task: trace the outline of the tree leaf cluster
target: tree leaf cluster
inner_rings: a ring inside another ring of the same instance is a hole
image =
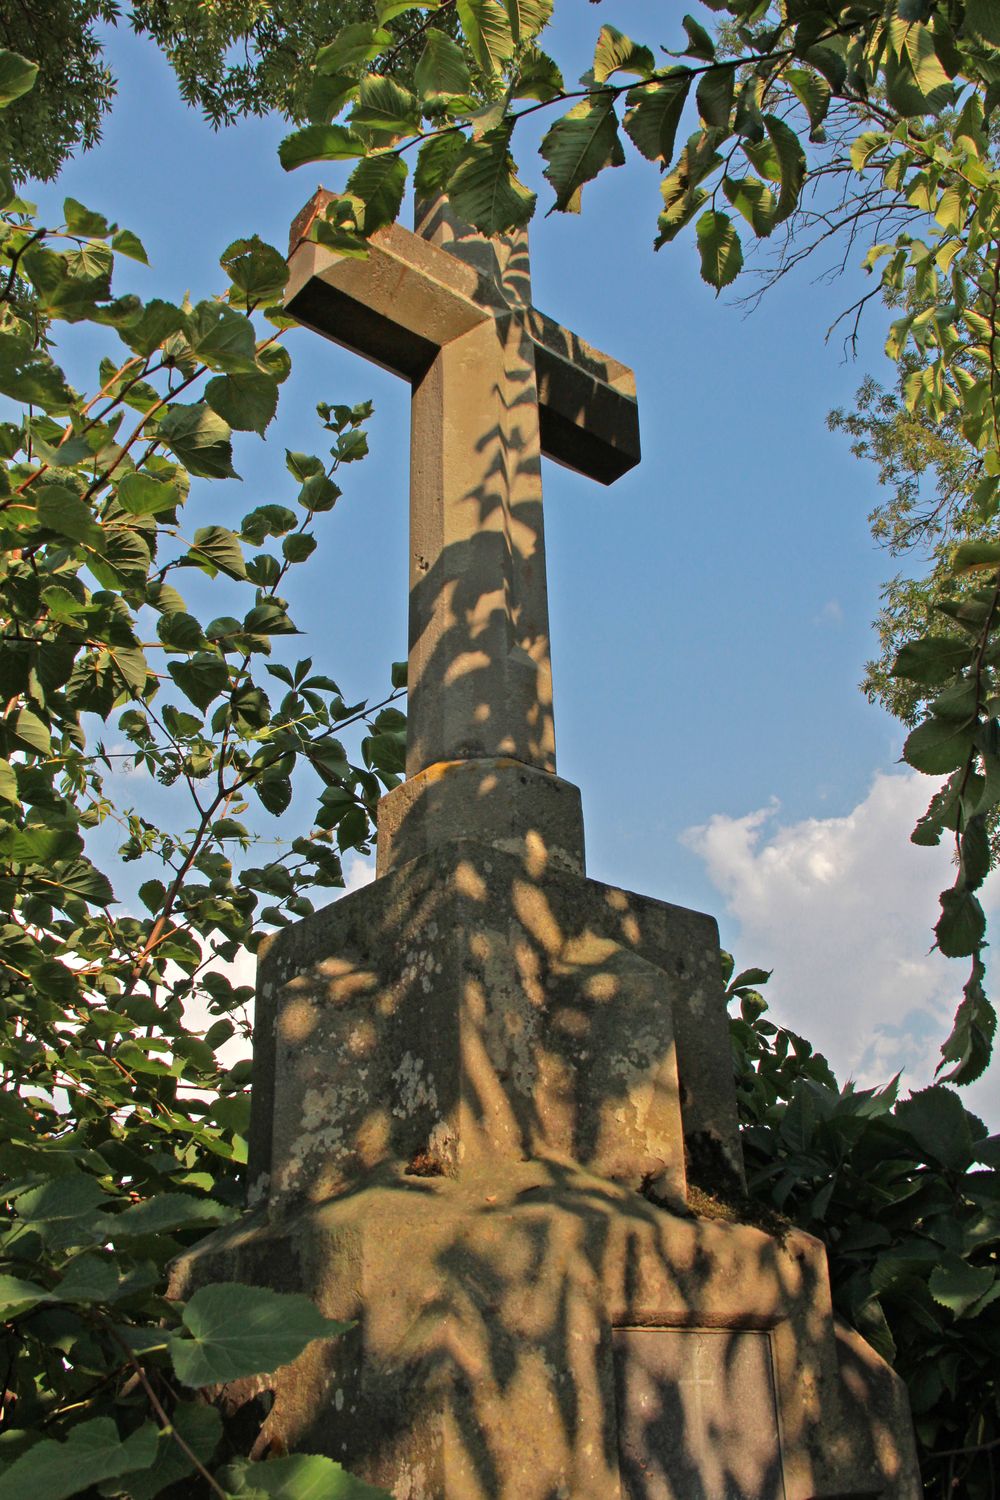
[[[329,1459],[305,1456],[253,1464],[226,1437],[205,1388],[269,1372],[339,1331],[306,1298],[230,1284],[197,1289],[184,1306],[166,1298],[168,1263],[184,1248],[235,1217],[243,1200],[250,1063],[227,1056],[227,1043],[248,1038],[251,992],[230,967],[271,929],[312,911],[314,897],[342,885],[341,855],[370,848],[376,799],[399,780],[403,718],[394,686],[379,704],[346,703],[333,679],[287,649],[297,631],[290,609],[296,569],[324,544],[320,523],[339,499],[341,471],[364,455],[370,405],[320,404],[321,453],[288,453],[287,494],[233,521],[234,433],[264,433],[291,365],[272,311],[287,278],[284,257],[252,235],[223,252],[224,293],[175,303],[114,294],[115,261],[146,258],[138,237],[69,197],[59,225],[42,225],[7,180],[0,216],[0,389],[0,919],[0,1169],[6,1213],[0,1221],[0,1316],[4,1388],[0,1418],[0,1496],[128,1495],[134,1500],[179,1493],[375,1496]],[[58,361],[67,325],[83,324],[104,349],[90,396],[76,391]],[[27,96],[38,75],[27,60],[0,49],[0,104]],[[119,888],[131,872],[138,900]]]
[[[759,1211],[780,1216],[820,1238],[826,1245],[835,1307],[894,1367],[906,1382],[913,1413],[925,1494],[990,1500],[1000,1473],[1000,1145],[952,1088],[940,1083],[899,1099],[897,1079],[876,1090],[839,1085],[825,1059],[802,1037],[770,1021],[761,991],[770,975],[754,969],[735,976],[727,954],[731,1028],[744,1155],[750,1196]]]

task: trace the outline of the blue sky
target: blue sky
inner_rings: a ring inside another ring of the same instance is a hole
[[[590,873],[597,878],[716,914],[740,965],[776,966],[772,989],[780,1017],[825,1045],[840,1069],[874,1083],[905,1063],[913,1083],[927,1080],[965,975],[929,953],[938,890],[951,879],[946,855],[908,846],[909,826],[933,785],[898,767],[901,727],[858,693],[881,583],[895,565],[872,545],[866,519],[878,495],[875,477],[826,426],[827,411],[850,402],[865,373],[892,379],[881,349],[885,317],[876,306],[864,326],[857,361],[846,361],[840,337],[824,342],[825,329],[856,294],[860,272],[828,283],[820,259],[780,284],[749,317],[734,295],[717,296],[700,281],[690,233],[654,255],[657,171],[636,158],[584,190],[582,216],[537,217],[531,232],[536,305],[637,372],[644,462],[609,490],[547,463],[545,500],[559,769],[583,789]],[[283,123],[255,120],[216,134],[179,100],[171,71],[154,48],[121,29],[109,38],[120,93],[99,148],[69,165],[58,183],[35,194],[54,217],[67,192],[136,231],[149,249],[153,270],[124,264],[117,288],[173,298],[209,295],[223,285],[217,256],[234,237],[255,232],[283,248],[291,219],[318,184],[341,185],[320,166],[285,175],[275,158]],[[303,567],[293,613],[310,635],[303,646],[352,698],[376,693],[405,649],[408,392],[402,382],[304,331],[290,337],[294,369],[267,440],[239,440],[230,512],[236,521],[255,504],[287,498],[283,448],[316,449],[315,401],[375,399],[370,459],[350,471],[344,497],[322,528],[322,567]],[[587,67],[602,13],[584,0],[560,0],[550,45],[569,78]],[[671,44],[683,9],[652,35],[643,0],[615,0],[614,22],[646,42]],[[549,204],[533,141],[516,148],[524,177]],[[969,1102],[995,1115],[995,1084],[981,1084]]]

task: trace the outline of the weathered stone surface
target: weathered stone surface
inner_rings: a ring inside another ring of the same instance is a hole
[[[629,1328],[613,1331],[620,1460],[624,1500],[674,1500],[697,1493],[715,1500],[784,1500],[785,1492],[770,1337],[766,1330]]]
[[[437,847],[475,842],[514,855],[535,867],[537,876],[553,868],[584,875],[584,833],[579,791],[572,783],[509,758],[438,763],[406,781],[380,800],[378,812],[377,872],[379,876]]]
[[[843,1407],[823,1248],[808,1236],[791,1232],[781,1244],[753,1227],[677,1215],[654,1206],[629,1189],[562,1164],[532,1161],[448,1177],[420,1178],[386,1165],[336,1200],[215,1235],[178,1266],[176,1291],[222,1277],[308,1288],[328,1315],[357,1321],[352,1333],[313,1348],[270,1381],[248,1382],[227,1392],[228,1405],[264,1419],[257,1449],[322,1451],[404,1500],[635,1500],[633,1471],[620,1458],[614,1330],[707,1330],[724,1345],[714,1366],[756,1373],[744,1352],[748,1335],[767,1338],[780,1419],[777,1447],[784,1500],[818,1500],[880,1494],[887,1500],[917,1500],[908,1426],[891,1424],[875,1452],[866,1415]],[[685,1461],[670,1477],[677,1500],[722,1500],[698,1430],[672,1431],[667,1445]],[[731,1469],[751,1481],[764,1450],[775,1453],[773,1418],[761,1445],[755,1432],[767,1396],[759,1385],[744,1416],[749,1457],[741,1468],[734,1449],[744,1425],[739,1411],[726,1406],[722,1448]],[[676,1357],[660,1373],[660,1400],[684,1404],[685,1361]],[[869,1351],[857,1375],[887,1392],[900,1383]]]
[[[299,237],[306,221],[296,227],[286,307],[298,320],[401,374],[413,384],[410,502],[410,570],[408,775],[457,759],[511,757],[550,773],[556,767],[542,509],[541,453],[609,482],[639,460],[637,411],[632,373],[531,309],[525,237],[493,243],[461,227],[439,204],[426,211],[424,229],[436,242],[393,225],[375,234],[367,261],[346,260]]]
[[[281,1200],[324,1197],[349,1187],[381,1163],[394,1159],[419,1171],[455,1172],[491,1160],[502,1165],[540,1154],[580,1163],[612,1180],[683,1200],[685,1142],[709,1172],[707,1185],[726,1188],[742,1179],[716,925],[701,914],[632,896],[550,866],[541,850],[518,857],[470,842],[444,847],[393,872],[270,940],[260,962],[250,1175],[257,1188]]]
[[[220,1393],[243,1449],[324,1451],[401,1500],[914,1500],[920,1492],[904,1390],[864,1341],[834,1328],[823,1246],[802,1233],[775,1239],[749,1225],[695,1218],[686,1207],[687,1175],[725,1196],[744,1181],[716,925],[709,917],[584,879],[582,823],[577,790],[556,777],[539,466],[542,451],[608,482],[639,458],[632,375],[532,309],[524,235],[487,243],[438,204],[421,210],[426,241],[394,227],[378,233],[363,264],[301,242],[293,255],[289,307],[300,319],[413,381],[409,780],[380,804],[378,881],[269,940],[259,966],[249,1173],[257,1213],[205,1242],[176,1266],[174,1294],[217,1279],[307,1291],[331,1317],[356,1321],[346,1337],[312,1345],[293,1366]]]

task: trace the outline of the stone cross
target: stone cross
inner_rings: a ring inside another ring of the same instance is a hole
[[[545,773],[556,771],[540,466],[542,453],[607,484],[638,463],[640,454],[634,376],[623,366],[594,350],[532,307],[526,233],[490,241],[457,221],[443,199],[418,208],[418,234],[392,226],[373,235],[367,261],[344,258],[303,237],[330,195],[319,193],[292,226],[291,273],[285,307],[298,321],[410,380],[413,389],[411,446],[408,778],[442,763],[509,758]]]

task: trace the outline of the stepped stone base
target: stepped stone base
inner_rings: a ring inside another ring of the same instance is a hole
[[[797,1231],[778,1241],[754,1227],[670,1213],[627,1188],[554,1161],[533,1160],[497,1172],[463,1172],[459,1178],[410,1176],[397,1165],[380,1168],[360,1188],[269,1222],[264,1215],[207,1241],[177,1267],[175,1292],[224,1278],[310,1292],[328,1316],[357,1320],[348,1335],[316,1344],[269,1380],[240,1381],[219,1394],[230,1419],[261,1454],[292,1449],[326,1454],[400,1500],[827,1500],[864,1496],[914,1500],[920,1495],[904,1391],[892,1371],[856,1336],[834,1329],[823,1246]]]
[[[350,1334],[313,1345],[294,1365],[219,1393],[243,1449],[322,1451],[400,1500],[829,1500],[847,1496],[916,1500],[920,1493],[905,1395],[897,1378],[860,1339],[834,1327],[823,1246],[800,1232],[775,1238],[754,1225],[694,1216],[687,1206],[688,1177],[723,1198],[741,1191],[742,1169],[716,924],[708,917],[584,879],[530,837],[498,847],[462,836],[457,820],[447,840],[272,939],[260,960],[250,1165],[254,1213],[179,1261],[172,1288],[179,1297],[212,1280],[243,1281],[309,1293],[329,1316],[356,1321]]]

